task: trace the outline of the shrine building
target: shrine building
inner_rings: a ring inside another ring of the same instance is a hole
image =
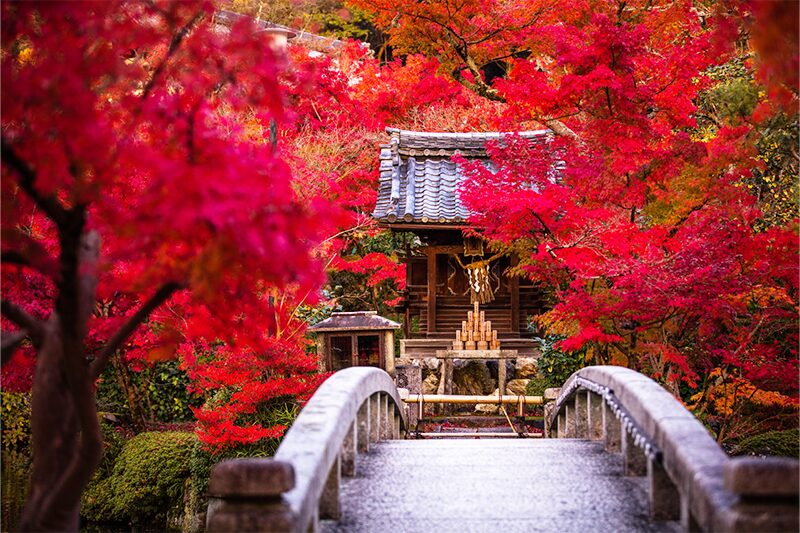
[[[479,160],[490,166],[485,144],[490,141],[502,142],[503,133],[440,133],[418,132],[387,128],[390,143],[381,145],[379,190],[373,217],[384,227],[396,232],[411,232],[419,238],[422,247],[407,246],[405,253],[407,289],[398,311],[404,316],[400,358],[434,355],[436,350],[450,349],[455,332],[460,329],[476,301],[495,331],[503,349],[516,349],[520,356],[535,355],[533,333],[530,329],[531,318],[545,311],[544,293],[528,279],[509,275],[509,268],[517,265],[518,259],[515,255],[493,254],[487,249],[483,240],[475,237],[464,237],[463,230],[469,228],[469,211],[460,201],[458,190],[465,176],[452,158],[457,153],[467,160]],[[517,133],[521,137],[536,142],[546,142],[549,131],[541,130]]]

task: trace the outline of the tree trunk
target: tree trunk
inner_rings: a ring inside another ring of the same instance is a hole
[[[60,228],[62,276],[55,310],[43,327],[32,391],[31,416],[33,466],[29,495],[20,523],[21,531],[78,531],[81,496],[99,463],[102,455],[102,440],[97,413],[94,389],[84,347],[88,319],[95,305],[96,268],[100,244],[97,233],[82,234],[82,216],[79,212],[74,225]]]
[[[65,357],[59,337],[57,320],[51,319],[47,325],[47,332],[39,352],[36,372],[32,390],[31,419],[33,468],[28,499],[20,523],[20,531],[78,531],[81,493],[99,463],[102,451],[102,441],[84,435],[81,430],[73,393],[69,385],[64,368]],[[80,487],[76,490],[55,490],[64,485],[69,473],[74,473]]]

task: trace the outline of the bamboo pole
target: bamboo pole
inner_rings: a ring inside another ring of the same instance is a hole
[[[494,404],[498,403],[509,404],[517,404],[521,402],[527,405],[541,405],[543,402],[543,396],[494,395],[488,396],[466,395],[429,395],[411,394],[403,400],[407,403],[417,403],[421,400],[425,403],[442,403],[465,404]]]

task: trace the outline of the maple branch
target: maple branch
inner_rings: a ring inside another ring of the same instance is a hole
[[[709,200],[705,199],[701,204],[694,206],[683,216],[676,222],[674,226],[669,232],[669,238],[674,237],[677,232],[682,224],[685,223],[692,214],[700,210],[707,205]]]
[[[185,285],[177,282],[170,282],[165,284],[154,293],[120,328],[101,350],[92,363],[90,367],[90,376],[92,380],[97,379],[107,364],[110,356],[118,350],[122,345],[133,333],[136,329],[150,314],[153,311],[163,303],[174,293],[179,290],[185,288]]]
[[[3,162],[7,164],[19,174],[19,185],[34,202],[45,214],[59,226],[63,225],[66,215],[66,211],[64,207],[57,199],[54,195],[48,196],[43,195],[35,188],[36,173],[27,163],[20,158],[4,137],[0,141],[0,152]]]
[[[44,327],[42,322],[31,315],[26,311],[20,307],[6,300],[0,301],[0,311],[2,315],[22,328],[32,337],[32,339],[38,341],[44,335]]]
[[[554,236],[553,232],[552,232],[544,221],[541,216],[532,209],[528,209],[528,210],[538,221],[540,223],[545,234],[550,236]]]
[[[20,266],[28,267],[32,266],[29,260],[21,253],[17,251],[12,251],[8,250],[0,252],[0,262],[7,264],[12,264]]]
[[[30,336],[26,329],[10,332],[4,332],[0,333],[2,339],[0,349],[0,363],[5,364],[24,340]]]
[[[142,91],[141,100],[145,100],[153,88],[159,76],[169,60],[174,54],[184,39],[189,33],[193,26],[204,17],[203,12],[198,12],[173,36],[166,54],[162,60],[155,69],[151,77]]]

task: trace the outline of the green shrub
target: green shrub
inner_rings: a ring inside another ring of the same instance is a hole
[[[0,518],[4,531],[10,531],[15,529],[25,503],[31,471],[30,440],[30,393],[2,392],[0,399],[0,408],[2,412],[0,419],[2,450],[0,462],[1,469],[0,474],[2,501],[2,512]]]
[[[26,450],[30,442],[30,418],[31,414],[30,393],[2,392],[1,400],[2,416],[0,416],[0,427],[2,427],[2,448],[6,450]]]
[[[551,380],[540,373],[538,373],[531,378],[526,387],[526,395],[533,396],[543,396],[545,389],[559,386],[562,384],[554,385]]]
[[[197,443],[194,433],[178,432],[148,432],[140,434],[126,442],[113,465],[111,477],[102,477],[99,472],[83,495],[82,515],[87,519],[100,522],[165,523],[167,510],[181,500],[185,481],[190,475],[190,464],[193,450]]]
[[[561,387],[569,377],[576,371],[585,366],[586,360],[586,355],[584,350],[580,350],[572,352],[565,352],[555,346],[560,341],[566,337],[556,335],[547,335],[545,338],[538,338],[541,345],[541,356],[537,361],[537,373],[549,382],[551,387]]]
[[[188,393],[190,381],[185,371],[181,370],[178,361],[165,361],[146,366],[140,370],[121,369],[109,364],[98,384],[97,396],[98,408],[102,411],[128,416],[134,411],[140,411],[147,420],[169,423],[191,422],[194,418],[191,408],[201,406],[202,398]],[[117,372],[123,372],[131,388],[137,405],[131,410],[130,399],[120,387],[120,379]]]
[[[792,457],[796,458],[800,457],[800,429],[791,429],[783,431],[772,431],[750,437],[740,442],[733,450],[733,455],[760,455]]]

